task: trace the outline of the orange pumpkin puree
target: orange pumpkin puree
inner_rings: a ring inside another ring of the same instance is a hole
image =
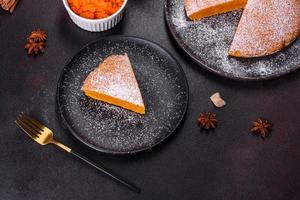
[[[82,17],[90,19],[101,19],[112,15],[120,9],[124,2],[124,0],[68,0],[69,5],[73,12]]]

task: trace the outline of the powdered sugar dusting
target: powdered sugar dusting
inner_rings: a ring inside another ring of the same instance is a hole
[[[94,71],[89,74],[84,83],[83,88],[84,91],[92,91],[114,97],[133,104],[141,106],[144,106],[142,97],[140,93],[139,87],[137,82],[129,60],[127,54],[123,55],[112,55],[105,59]]]
[[[271,0],[273,1],[265,0],[249,0],[245,8],[237,29],[233,42],[231,46],[230,52],[239,52],[244,57],[255,57],[263,55],[268,55],[280,50],[292,42],[300,32],[300,0]]]
[[[166,19],[169,25],[171,31],[182,48],[197,61],[204,64],[206,68],[220,75],[236,79],[266,79],[282,75],[292,71],[300,67],[300,40],[296,39],[292,44],[283,50],[272,55],[260,58],[255,58],[247,59],[228,57],[228,51],[230,46],[242,13],[242,10],[235,11],[215,16],[209,17],[199,21],[191,21],[187,19],[184,7],[184,0],[166,0]]]
[[[146,43],[141,40],[124,37],[124,39],[116,39],[110,40],[102,39],[90,45],[79,53],[66,67],[61,80],[59,91],[59,103],[65,118],[78,136],[87,143],[96,148],[106,152],[117,153],[121,153],[134,152],[149,148],[161,141],[174,131],[184,115],[188,98],[186,81],[181,69],[177,66],[176,62],[169,57],[167,53],[158,49],[150,43]],[[126,53],[128,54],[142,94],[146,108],[146,115],[140,115],[122,108],[98,101],[85,96],[80,89],[85,78],[98,64],[102,60],[110,55],[120,55]]]

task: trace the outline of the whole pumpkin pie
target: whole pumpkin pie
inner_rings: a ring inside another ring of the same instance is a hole
[[[99,100],[142,114],[145,114],[145,107],[139,87],[133,70],[129,59],[127,54],[124,55],[113,55],[108,57],[93,71],[89,74],[85,80],[83,85],[82,90],[86,95],[94,99]]]
[[[237,57],[259,57],[269,55],[281,50],[295,40],[300,33],[300,0],[185,0],[185,7],[188,18],[192,20],[201,19],[206,17],[223,13],[241,8],[244,8],[244,10],[232,43],[229,51],[229,55]]]
[[[269,55],[281,50],[287,46],[296,39],[300,32],[300,0],[249,0],[244,10],[229,51],[229,55],[237,57],[257,57]]]

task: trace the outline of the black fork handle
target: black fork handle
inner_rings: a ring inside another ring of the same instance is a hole
[[[108,169],[103,166],[104,165],[97,164],[87,158],[72,150],[69,152],[74,156],[80,159],[90,165],[97,169],[103,173],[107,175],[115,180],[125,186],[129,189],[134,192],[139,193],[142,191],[137,187],[125,180],[121,177],[115,174],[115,173]]]

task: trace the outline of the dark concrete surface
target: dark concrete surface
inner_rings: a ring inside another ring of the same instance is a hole
[[[178,48],[167,29],[164,19],[163,8],[164,0],[130,0],[126,16],[120,24],[112,30],[104,33],[90,33],[77,28],[70,20],[60,0],[50,1],[30,0],[32,1],[21,1],[13,15],[0,11],[0,176],[0,200],[67,200],[91,199],[120,200],[134,199],[151,200],[179,200],[218,199],[239,200],[243,199],[282,200],[293,200],[300,199],[300,125],[299,121],[300,107],[300,70],[275,80],[260,82],[240,82],[223,79],[207,72],[195,64]],[[62,126],[57,117],[55,105],[56,85],[61,71],[68,60],[83,46],[89,42],[103,36],[117,34],[142,37],[160,44],[175,56],[185,71],[190,89],[189,109],[182,125],[174,135],[154,149],[133,155],[120,156],[104,154],[90,149],[73,138]],[[56,138],[97,162],[101,162],[142,188],[142,194],[135,194],[78,160],[52,146],[43,147],[35,143],[15,126],[14,120],[20,111],[25,111],[49,126],[55,133]],[[27,56],[23,48],[28,34],[35,28],[42,28],[48,32],[46,54],[36,57]],[[260,116],[271,120],[274,125],[271,136],[264,140],[249,133],[251,121]],[[196,120],[199,112],[213,110],[218,114],[219,125],[215,132],[209,133],[201,132]],[[216,91],[220,91],[228,103],[225,108],[216,110],[209,101],[209,96]]]

